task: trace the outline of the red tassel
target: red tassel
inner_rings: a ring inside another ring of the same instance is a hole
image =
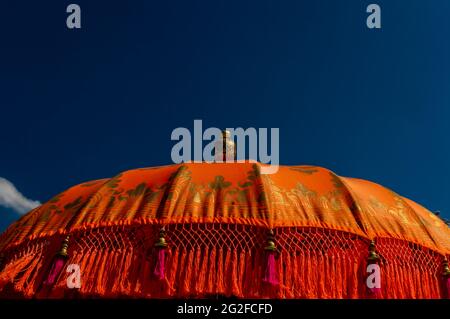
[[[159,280],[163,280],[165,277],[165,249],[163,248],[159,248],[161,249],[158,249],[157,261],[153,273]]]
[[[46,280],[44,282],[45,285],[53,285],[56,281],[64,266],[66,258],[63,256],[59,255],[55,256],[55,257],[53,262],[49,273]]]
[[[275,257],[275,251],[271,251],[267,253],[267,258],[265,274],[264,275],[263,282],[273,285],[277,285],[279,284],[278,275],[276,270]]]

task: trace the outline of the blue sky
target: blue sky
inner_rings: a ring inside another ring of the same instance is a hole
[[[10,181],[27,198],[42,202],[72,185],[85,181],[112,176],[123,170],[171,163],[170,152],[174,143],[170,140],[171,131],[178,126],[192,128],[194,119],[202,119],[205,127],[280,127],[280,160],[282,164],[302,164],[324,166],[341,175],[373,180],[449,218],[450,141],[450,1],[401,0],[232,1],[43,1],[24,4],[20,1],[7,1],[0,12],[0,176]],[[70,30],[65,27],[66,5],[76,2],[82,7],[82,30]],[[382,30],[369,30],[366,26],[366,8],[369,3],[379,3],[382,11]],[[0,206],[0,230],[20,216],[13,209]]]

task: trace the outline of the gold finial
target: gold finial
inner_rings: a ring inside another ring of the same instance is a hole
[[[67,235],[65,239],[63,241],[60,251],[57,253],[59,256],[66,257],[68,256],[68,248],[70,235]]]
[[[160,230],[159,234],[159,238],[157,242],[155,244],[156,247],[163,248],[167,247],[167,243],[165,239],[165,236],[166,232],[164,227],[163,226]]]
[[[270,229],[268,234],[267,241],[267,245],[263,248],[267,251],[276,251],[277,249],[275,243],[275,238],[274,233],[272,229]]]
[[[443,275],[445,277],[449,277],[450,275],[449,263],[448,263],[447,259],[444,259],[443,265],[444,267],[443,266],[444,270]]]
[[[379,260],[379,257],[377,253],[376,254],[375,245],[375,241],[373,240],[371,240],[369,247],[369,253],[368,260],[371,261],[375,261]]]
[[[228,130],[222,130],[222,134],[223,138],[229,138],[231,136],[231,132]]]
[[[228,130],[222,130],[222,139],[217,140],[215,144],[215,160],[218,162],[232,162],[236,159],[237,151],[236,145],[232,138],[231,137],[231,132]]]

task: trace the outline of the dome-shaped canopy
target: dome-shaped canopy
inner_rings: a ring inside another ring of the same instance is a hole
[[[322,227],[350,232],[369,238],[380,237],[391,237],[414,242],[445,254],[450,252],[450,233],[447,225],[434,214],[418,204],[374,183],[359,179],[340,177],[326,169],[314,166],[281,166],[276,174],[260,175],[260,163],[208,164],[193,163],[160,167],[136,169],[121,173],[112,178],[93,181],[75,186],[60,194],[23,217],[9,228],[2,238],[0,245],[17,244],[22,241],[80,228],[166,221],[170,223],[193,222],[219,222],[248,224],[271,227],[292,226],[305,226]]]
[[[341,177],[326,169],[314,166],[280,166],[278,173],[267,175],[260,174],[261,163],[189,163],[151,168],[135,169],[121,173],[112,178],[87,182],[70,188],[24,216],[8,228],[0,238],[0,252],[9,257],[0,276],[0,284],[15,281],[16,285],[14,289],[26,295],[35,293],[40,285],[19,280],[11,265],[20,268],[20,255],[17,251],[32,243],[47,242],[39,252],[40,258],[55,253],[64,235],[72,233],[79,248],[69,245],[74,251],[73,255],[82,254],[81,242],[105,250],[118,246],[127,251],[124,242],[140,239],[139,244],[150,241],[151,248],[158,235],[156,226],[166,225],[167,239],[170,248],[171,234],[177,234],[181,249],[190,250],[185,241],[200,241],[196,247],[220,244],[222,248],[229,246],[242,254],[255,248],[260,237],[263,245],[267,229],[275,229],[275,236],[283,237],[283,231],[289,229],[285,238],[277,242],[278,246],[292,246],[294,241],[304,239],[311,235],[303,232],[317,230],[364,242],[364,248],[354,248],[359,253],[355,260],[366,258],[368,242],[373,239],[397,241],[402,245],[435,254],[437,265],[450,253],[450,232],[448,226],[440,219],[422,206],[379,185],[365,180]],[[210,293],[221,293],[228,295],[247,296],[239,281],[247,270],[238,271],[241,259],[243,263],[246,256],[236,257],[237,267],[231,275],[232,288],[227,288],[227,282],[206,288],[206,279],[204,288],[184,288],[188,295],[206,295]],[[358,293],[340,293],[300,292],[298,287],[277,296],[296,297],[358,297]],[[237,234],[226,238],[214,231],[200,233],[193,229],[199,225],[209,225],[210,229],[229,227],[229,231],[222,229],[222,233]],[[105,239],[105,247],[92,234],[100,229],[110,229],[115,239]],[[45,262],[33,272],[36,281],[42,280]],[[114,284],[106,285],[112,294],[141,294],[121,288],[121,292],[113,292]],[[186,252],[192,263],[201,268],[203,257],[190,255]],[[119,234],[124,229],[135,229],[132,237]],[[140,235],[135,232],[147,224],[152,235],[143,231]],[[86,286],[80,290],[90,294],[102,295],[102,291],[89,291]],[[184,280],[173,273],[172,286]],[[78,262],[84,264],[95,261],[88,261],[78,256]],[[219,253],[204,258],[213,258],[218,264]],[[295,280],[291,278],[282,285],[294,285]],[[280,270],[284,275],[283,280],[287,280],[286,268]],[[224,261],[235,258],[224,253]],[[281,257],[290,250],[281,248]],[[245,237],[247,233],[257,233],[261,235]],[[136,259],[136,243],[131,243]],[[237,245],[237,241],[245,242],[247,246]],[[263,231],[248,231],[252,227]],[[351,249],[340,245],[337,249]],[[93,239],[88,244],[84,237]],[[437,266],[435,278],[441,269]],[[257,291],[249,296],[259,296]],[[86,265],[81,268],[87,273]],[[173,239],[172,248],[177,245]],[[145,296],[153,296],[149,291]],[[9,269],[9,275],[3,275]],[[385,260],[389,254],[387,250]]]

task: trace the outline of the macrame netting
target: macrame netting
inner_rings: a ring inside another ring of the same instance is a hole
[[[46,230],[51,217],[47,216],[44,224],[36,222],[24,235],[24,228],[34,224],[29,220],[38,220],[30,213],[0,237],[0,251],[3,257],[0,266],[0,296],[12,298],[22,297],[53,298],[129,297],[140,298],[203,297],[280,298],[373,298],[366,285],[369,244],[374,240],[381,270],[381,288],[376,298],[446,298],[448,294],[443,275],[443,262],[449,255],[446,246],[448,242],[447,233],[420,243],[404,236],[384,236],[380,233],[370,233],[369,222],[358,221],[362,228],[355,230],[342,226],[324,227],[325,216],[313,226],[310,222],[300,223],[294,219],[290,226],[286,221],[262,223],[255,223],[250,219],[219,216],[215,219],[187,219],[185,215],[177,220],[166,213],[164,218],[142,219],[135,218],[131,221],[108,222],[86,210],[90,206],[105,211],[104,216],[119,215],[97,205],[98,189],[82,202],[67,221],[61,218],[55,231]],[[70,237],[66,264],[80,265],[81,285],[80,289],[68,289],[66,281],[69,275],[64,269],[58,276],[54,285],[45,285],[55,254],[68,233]],[[165,211],[160,205],[193,210],[197,208],[172,183],[161,195],[159,211]],[[346,200],[356,216],[365,209],[352,204],[356,197],[362,203],[361,195],[352,194],[349,198],[347,189],[337,194],[339,200],[333,209],[333,198],[317,214],[341,214]],[[274,197],[267,196],[260,204],[264,210],[277,208]],[[269,229],[273,231],[275,251],[266,250]],[[272,257],[271,275],[275,277],[272,284],[266,280],[268,261]],[[208,209],[223,212],[221,205],[204,200]],[[226,178],[218,180],[223,186],[215,196],[224,199],[224,190],[227,186]],[[299,202],[303,207],[303,218],[307,221],[311,219],[305,202]],[[159,239],[164,228],[166,246],[155,246]],[[134,214],[151,205],[140,201]],[[271,191],[270,183],[265,181],[263,191]],[[319,209],[312,197],[308,199],[312,207]],[[64,203],[62,212],[73,207]],[[87,224],[87,217],[98,219]],[[126,207],[133,211],[133,205],[130,201]],[[430,242],[439,243],[430,248]],[[119,193],[134,194],[123,190]],[[378,202],[374,207],[383,207]],[[44,207],[38,212],[43,215]],[[325,197],[316,199],[323,202]]]
[[[47,297],[81,296],[86,297],[104,296],[113,297],[196,297],[229,296],[252,298],[270,297],[275,298],[370,298],[365,285],[365,270],[368,246],[368,240],[349,233],[316,228],[304,228],[288,227],[275,229],[277,244],[280,249],[276,262],[280,285],[273,287],[263,284],[265,228],[233,224],[173,224],[167,226],[167,241],[166,278],[161,281],[152,274],[158,251],[153,244],[157,239],[159,230],[158,225],[147,225],[126,228],[116,227],[102,227],[72,234],[69,264],[80,264],[83,282],[79,292],[66,289],[66,274],[62,274],[58,284],[49,290],[41,286],[54,249],[50,249],[52,239],[35,241],[33,245],[23,244],[7,252],[8,257],[0,278],[4,295],[31,297],[40,289],[38,296]],[[382,298],[445,298],[445,291],[441,288],[442,264],[443,256],[415,244],[394,239],[380,238],[377,244],[378,252],[381,258],[382,278]]]

